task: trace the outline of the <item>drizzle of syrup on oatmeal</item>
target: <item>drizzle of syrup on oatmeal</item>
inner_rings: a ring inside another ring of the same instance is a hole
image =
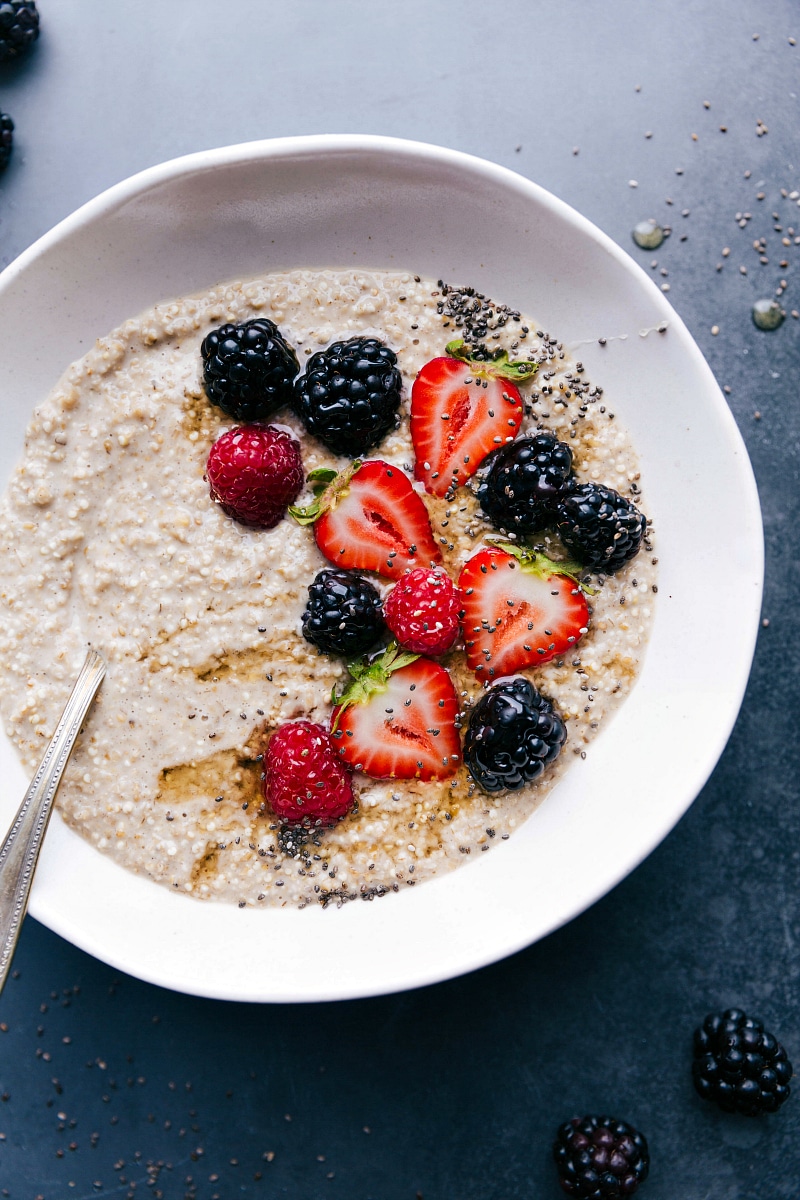
[[[215,682],[224,677],[231,674],[245,681],[255,681],[264,679],[266,667],[265,652],[263,648],[254,648],[228,651],[218,658],[191,668],[199,682]]]
[[[240,807],[242,803],[260,801],[261,764],[250,747],[240,749],[222,749],[201,760],[165,767],[160,771],[156,799],[177,807],[180,801],[202,799],[208,801],[208,811],[213,811],[216,796],[224,796],[219,806],[224,811],[234,804]]]
[[[188,803],[200,801],[202,815],[218,818],[226,838],[239,834],[253,840],[255,822],[261,803],[261,760],[257,756],[254,735],[247,747],[240,749],[222,749],[201,760],[166,767],[160,771],[155,799],[177,813]],[[209,838],[205,852],[195,861],[191,874],[192,883],[196,883],[217,873],[219,866],[219,846],[217,840]]]
[[[221,411],[212,406],[203,393],[197,395],[187,392],[185,396],[186,403],[182,411],[181,424],[186,435],[196,434],[194,441],[209,445],[216,437],[223,422],[223,415]]]

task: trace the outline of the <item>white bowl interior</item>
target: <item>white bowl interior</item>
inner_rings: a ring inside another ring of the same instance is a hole
[[[0,323],[6,337],[0,372],[6,435],[0,444],[0,477],[4,482],[20,453],[28,416],[67,366],[114,326],[152,304],[235,278],[297,266],[392,266],[467,284],[531,314],[581,360],[638,447],[649,513],[655,522],[660,569],[655,625],[641,678],[615,719],[512,839],[444,878],[370,904],[352,903],[339,910],[256,910],[192,901],[120,869],[54,818],[36,877],[30,908],[37,918],[81,947],[131,974],[178,990],[222,998],[285,1001],[347,998],[393,991],[447,978],[503,957],[546,934],[590,904],[641,861],[684,813],[715,765],[736,717],[751,663],[761,596],[763,557],[759,503],[746,451],[724,399],[693,340],[664,297],[635,263],[590,223],[535,185],[500,167],[450,151],[391,139],[325,136],[256,143],[190,156],[137,175],[87,205],[38,242],[0,276]],[[0,803],[0,819],[9,822],[27,782],[9,741],[1,739],[0,766],[8,783]]]

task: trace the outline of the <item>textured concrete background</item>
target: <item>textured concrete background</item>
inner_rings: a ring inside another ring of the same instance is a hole
[[[695,1098],[689,1075],[691,1030],[711,1008],[738,1003],[767,1021],[800,1067],[800,860],[796,699],[800,408],[798,404],[798,319],[767,335],[751,324],[750,305],[786,279],[785,308],[800,309],[800,246],[780,244],[790,224],[800,235],[800,209],[780,192],[799,188],[800,14],[789,0],[672,1],[508,0],[498,7],[475,0],[294,0],[290,3],[206,0],[41,0],[43,35],[28,61],[0,69],[0,107],[17,121],[15,159],[0,180],[0,265],[4,265],[73,208],[130,173],[180,153],[265,136],[321,132],[369,132],[416,138],[462,149],[514,168],[565,198],[654,270],[724,386],[752,457],[763,503],[767,545],[766,617],[742,714],[718,768],[688,815],[659,849],[615,891],[566,928],[510,960],[460,980],[406,995],[330,1006],[239,1006],[181,997],[118,975],[28,919],[13,978],[0,1000],[0,1193],[15,1200],[101,1195],[210,1198],[290,1196],[324,1200],[511,1200],[559,1196],[548,1148],[558,1123],[575,1112],[608,1111],[641,1127],[652,1146],[652,1174],[639,1194],[652,1200],[795,1200],[800,1194],[799,1097],[764,1122],[726,1116]],[[655,255],[632,247],[630,228],[650,215],[672,224],[674,234]],[[720,607],[737,580],[718,579]],[[767,239],[766,266],[751,244]]]

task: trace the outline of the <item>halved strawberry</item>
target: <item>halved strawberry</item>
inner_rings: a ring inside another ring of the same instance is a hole
[[[410,567],[425,566],[441,561],[441,553],[434,539],[425,505],[402,470],[381,460],[356,461],[338,475],[333,469],[320,468],[308,476],[317,491],[317,499],[306,508],[291,506],[288,511],[301,524],[314,524],[314,535],[318,548],[331,562],[340,567],[373,571],[388,578],[397,578]]]
[[[466,562],[459,577],[463,612],[462,625],[468,664],[480,679],[487,681],[512,674],[521,668],[537,666],[571,649],[587,630],[589,617],[586,599],[574,575],[570,573],[571,564],[559,564],[536,552],[502,542],[500,547],[484,548]]]
[[[443,779],[453,775],[461,762],[461,744],[455,725],[458,703],[453,683],[444,667],[425,658],[401,651],[393,642],[378,660],[371,663],[361,660],[349,666],[354,683],[335,702],[331,739],[336,752],[348,764],[374,778],[417,778],[422,780]]]
[[[462,339],[447,344],[446,357],[436,358],[423,367],[412,386],[410,428],[416,457],[415,476],[431,494],[441,497],[471,477],[489,453],[514,439],[522,421],[524,405],[515,382],[527,380],[537,371],[537,364],[530,362],[511,362],[504,350],[488,361],[470,357]]]

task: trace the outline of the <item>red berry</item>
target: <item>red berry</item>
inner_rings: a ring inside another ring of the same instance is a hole
[[[446,669],[428,659],[400,650],[396,644],[389,644],[383,655],[367,664],[351,664],[352,684],[335,702],[332,739],[338,757],[372,778],[443,779],[453,776],[461,761],[461,746],[456,724],[458,701],[453,683]]]
[[[267,804],[281,821],[297,824],[333,824],[347,813],[353,805],[352,777],[335,752],[326,727],[306,721],[298,721],[281,725],[269,740],[264,757],[263,793]]]
[[[441,568],[416,568],[407,572],[390,591],[384,602],[384,620],[400,645],[410,651],[435,657],[444,653],[451,648],[459,632],[460,594],[448,575]]]
[[[531,378],[538,366],[530,362],[509,362],[507,352],[500,352],[491,359],[475,359],[461,339],[447,344],[447,356],[431,360],[420,371],[412,387],[410,429],[416,457],[415,476],[430,494],[442,497],[467,481],[491,452],[513,441],[521,424],[524,407],[521,395],[514,381],[521,382]]]
[[[502,543],[502,547],[484,548],[470,558],[461,570],[459,584],[463,598],[462,622],[467,663],[481,680],[488,682],[546,662],[571,650],[588,629],[589,613],[587,601],[574,574],[574,564],[560,564],[535,551],[513,543]]]
[[[380,460],[356,461],[340,473],[322,468],[312,472],[308,480],[314,483],[317,496],[312,504],[304,508],[292,507],[291,515],[302,524],[313,524],[315,540],[319,549],[334,565],[347,569],[370,570],[388,578],[397,578],[409,567],[441,561],[441,553],[434,538],[425,504],[402,469]]]
[[[272,528],[282,519],[288,507],[297,497],[303,485],[304,476],[299,443],[289,432],[272,426],[252,424],[234,427],[222,435],[211,447],[206,468],[206,475],[212,496],[229,516],[243,524],[262,529]]]

